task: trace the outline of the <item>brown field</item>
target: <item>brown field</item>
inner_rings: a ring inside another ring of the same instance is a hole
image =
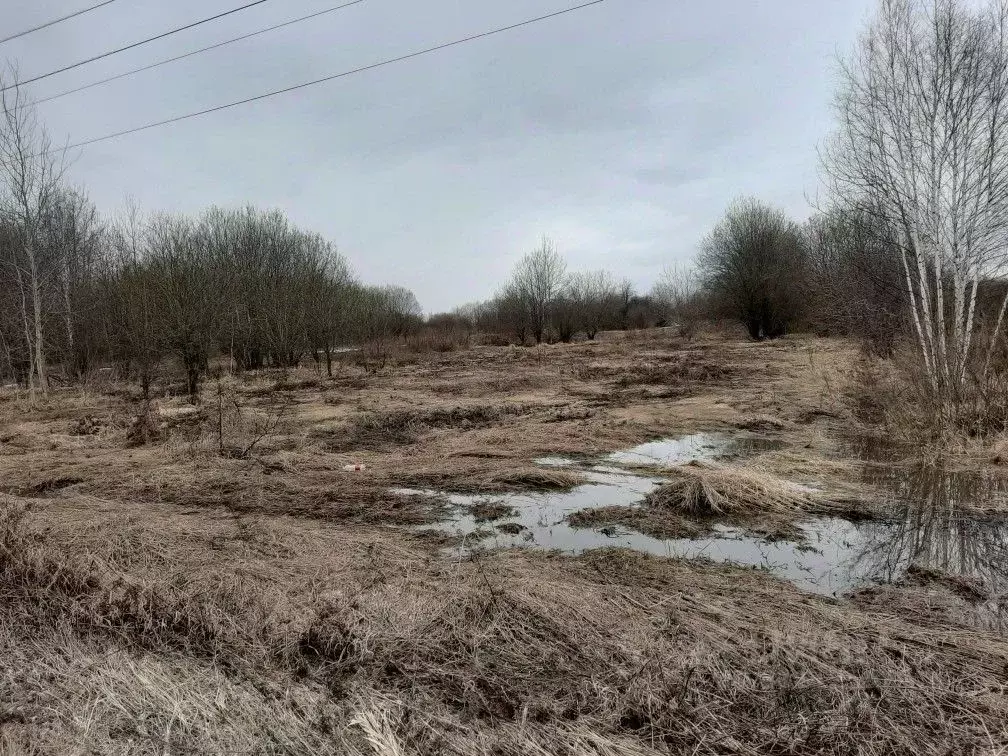
[[[373,375],[347,357],[332,381],[306,369],[210,379],[197,409],[163,386],[148,424],[158,437],[141,445],[135,388],[97,380],[32,403],[9,387],[0,397],[0,753],[515,754],[995,754],[1008,752],[1008,638],[976,626],[971,583],[917,569],[900,582],[837,598],[809,594],[763,571],[600,548],[576,557],[539,549],[461,550],[456,540],[430,527],[449,507],[445,498],[393,492],[399,488],[481,493],[566,490],[582,481],[584,471],[536,464],[545,455],[591,460],[645,441],[700,431],[740,432],[779,443],[748,458],[675,471],[644,508],[599,515],[591,522],[676,534],[701,532],[720,517],[760,532],[787,532],[803,513],[840,512],[873,517],[876,499],[871,480],[860,475],[856,437],[865,433],[843,397],[858,350],[846,342],[798,336],[759,345],[714,332],[688,342],[659,331],[630,339],[614,333],[598,342],[527,349],[489,346],[429,355],[402,354]],[[500,511],[475,512],[488,526]]]

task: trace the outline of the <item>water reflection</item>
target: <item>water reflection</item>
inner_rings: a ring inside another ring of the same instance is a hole
[[[870,468],[866,475],[868,481],[882,487],[891,518],[884,521],[866,521],[858,525],[862,540],[852,566],[872,582],[889,583],[903,579],[911,565],[949,575],[965,577],[981,588],[981,593],[992,596],[984,611],[1002,628],[1006,604],[1002,596],[1008,592],[1008,519],[978,515],[977,509],[1005,502],[1008,492],[1005,480],[972,472],[952,472],[936,466]]]

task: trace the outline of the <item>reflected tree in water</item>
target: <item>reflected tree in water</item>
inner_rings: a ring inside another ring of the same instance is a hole
[[[864,541],[853,566],[859,574],[874,582],[891,583],[901,580],[911,565],[945,574],[966,577],[980,583],[993,598],[985,612],[996,627],[1008,629],[1008,520],[976,517],[968,507],[1006,489],[1005,483],[971,473],[951,472],[935,466],[922,465],[911,469],[891,467],[873,477],[888,492],[893,516],[891,520],[865,523],[861,529]]]

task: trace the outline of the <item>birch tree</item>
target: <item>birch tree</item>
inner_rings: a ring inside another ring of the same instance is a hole
[[[49,313],[58,314],[62,327],[62,343],[60,351],[65,372],[80,377],[89,369],[95,350],[92,315],[96,308],[94,285],[97,271],[101,263],[104,230],[96,208],[82,191],[60,189],[54,196],[47,213],[41,220],[39,232],[39,247],[46,262],[45,285],[52,292],[47,301]]]
[[[853,56],[843,66],[837,103],[840,121],[838,132],[826,151],[826,169],[836,195],[841,201],[877,214],[900,242],[901,265],[922,372],[939,422],[954,419],[964,394],[974,344],[977,290],[984,278],[998,274],[1005,263],[1008,220],[1008,4],[995,1],[982,6],[953,0],[882,0],[876,18],[866,29]],[[1006,299],[996,320],[995,337],[1003,326]]]
[[[42,223],[59,191],[66,166],[58,151],[53,151],[49,135],[39,122],[26,90],[19,84],[17,71],[11,67],[7,77],[0,75],[0,200],[0,211],[12,219],[21,231],[21,245],[13,248],[6,261],[13,271],[19,292],[21,316],[26,348],[30,361],[28,376],[29,389],[33,392],[36,384],[44,395],[49,385],[46,361],[44,316],[45,270],[40,234]]]

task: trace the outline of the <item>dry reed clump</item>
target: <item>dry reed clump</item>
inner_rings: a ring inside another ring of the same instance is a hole
[[[1005,619],[1008,608],[1008,596],[995,595],[977,582],[965,576],[946,573],[912,564],[903,579],[896,584],[867,586],[856,592],[851,599],[856,606],[866,609],[897,614],[924,627],[937,628],[942,626],[963,629],[972,629],[988,631],[1003,637],[1008,633],[1008,624]]]
[[[998,678],[1007,647],[996,639],[959,634],[950,648],[943,633],[930,634],[881,615],[860,615],[783,589],[767,578],[721,569],[687,568],[622,552],[597,552],[576,563],[495,556],[462,565],[452,588],[432,604],[409,604],[386,616],[377,608],[395,606],[392,594],[362,597],[361,612],[387,617],[376,626],[369,623],[368,660],[361,668],[382,671],[366,677],[364,689],[376,691],[357,712],[372,710],[371,742],[412,754],[754,753],[940,753],[1003,744],[1008,737],[998,719],[1008,711],[996,689],[975,699],[975,692]],[[351,633],[361,638],[363,619],[348,625]]]
[[[126,447],[138,447],[163,440],[166,432],[161,423],[157,414],[153,410],[151,404],[145,403],[131,422],[126,432]]]
[[[799,486],[775,477],[756,468],[746,467],[725,467],[694,463],[675,468],[671,472],[677,477],[661,486],[645,498],[645,506],[692,517],[713,517],[740,518],[770,514],[791,514],[808,510],[813,498]]]
[[[344,523],[381,523],[389,525],[416,525],[434,521],[441,513],[442,504],[432,499],[399,495],[388,491],[385,480],[370,473],[348,474],[341,469],[297,470],[292,473],[273,472],[252,461],[222,459],[198,460],[194,464],[165,467],[156,474],[145,478],[120,481],[113,486],[93,484],[88,487],[107,498],[132,500],[153,506],[170,505],[192,510],[224,510],[241,515],[285,515]]]
[[[989,450],[989,461],[993,464],[999,466],[1008,466],[1008,438],[998,438],[991,446]]]
[[[64,624],[51,627],[29,624],[0,610],[0,701],[4,701],[0,739],[0,755],[17,756],[32,754],[110,753],[147,753],[338,754],[342,751],[322,725],[342,718],[338,705],[324,686],[305,681],[298,683],[264,672],[252,678],[221,669],[218,665],[181,654],[148,652],[115,640],[82,637]]]
[[[557,469],[544,468],[536,466],[524,466],[518,468],[493,473],[484,476],[479,479],[478,483],[490,489],[499,490],[567,490],[576,486],[583,482],[583,477],[574,472]]]
[[[328,430],[319,432],[324,450],[331,452],[339,452],[353,450],[366,450],[383,451],[390,447],[414,444],[425,429],[415,416],[408,412],[393,412],[391,413],[368,413],[354,418],[338,430]]]
[[[218,657],[225,648],[242,657],[254,647],[247,629],[268,627],[268,609],[256,603],[257,588],[251,581],[221,580],[209,585],[197,575],[185,576],[170,569],[158,579],[150,572],[145,580],[116,568],[116,542],[107,543],[104,554],[88,553],[76,555],[46,541],[41,534],[26,527],[25,507],[16,502],[0,503],[0,584],[7,608],[30,607],[32,613],[65,621],[76,627],[128,637],[145,648],[170,648],[203,658]],[[127,549],[129,559],[136,557]]]
[[[524,369],[519,371],[512,367],[505,371],[488,369],[487,364],[490,360],[485,359],[472,368],[447,380],[442,379],[431,381],[430,388],[438,394],[475,397],[499,397],[503,395],[532,391],[550,387],[553,383],[549,376],[536,372],[530,372]]]
[[[627,387],[637,385],[667,385],[671,384],[714,385],[723,383],[734,377],[736,371],[730,364],[708,361],[693,352],[686,352],[677,357],[666,360],[636,365],[631,368],[619,366],[614,375],[614,384],[619,387]]]
[[[301,377],[282,373],[274,379],[262,384],[263,376],[258,374],[254,376],[239,376],[240,382],[232,382],[235,392],[246,398],[258,398],[275,399],[279,394],[317,390],[323,388],[323,380],[317,376]]]
[[[885,359],[869,354],[862,354],[851,369],[844,395],[855,418],[869,428],[879,429],[888,436],[931,445],[941,451],[950,447],[954,453],[960,452],[956,447],[992,438],[1008,430],[1008,373],[997,364],[988,372],[979,365],[967,366],[965,383],[957,389],[954,400],[938,400],[919,363],[919,357],[908,343],[898,345],[891,356]]]
[[[439,353],[454,352],[460,350],[466,350],[471,347],[472,337],[469,331],[462,329],[448,330],[440,329],[426,328],[406,338],[405,347],[408,351],[421,354],[434,352]]]

